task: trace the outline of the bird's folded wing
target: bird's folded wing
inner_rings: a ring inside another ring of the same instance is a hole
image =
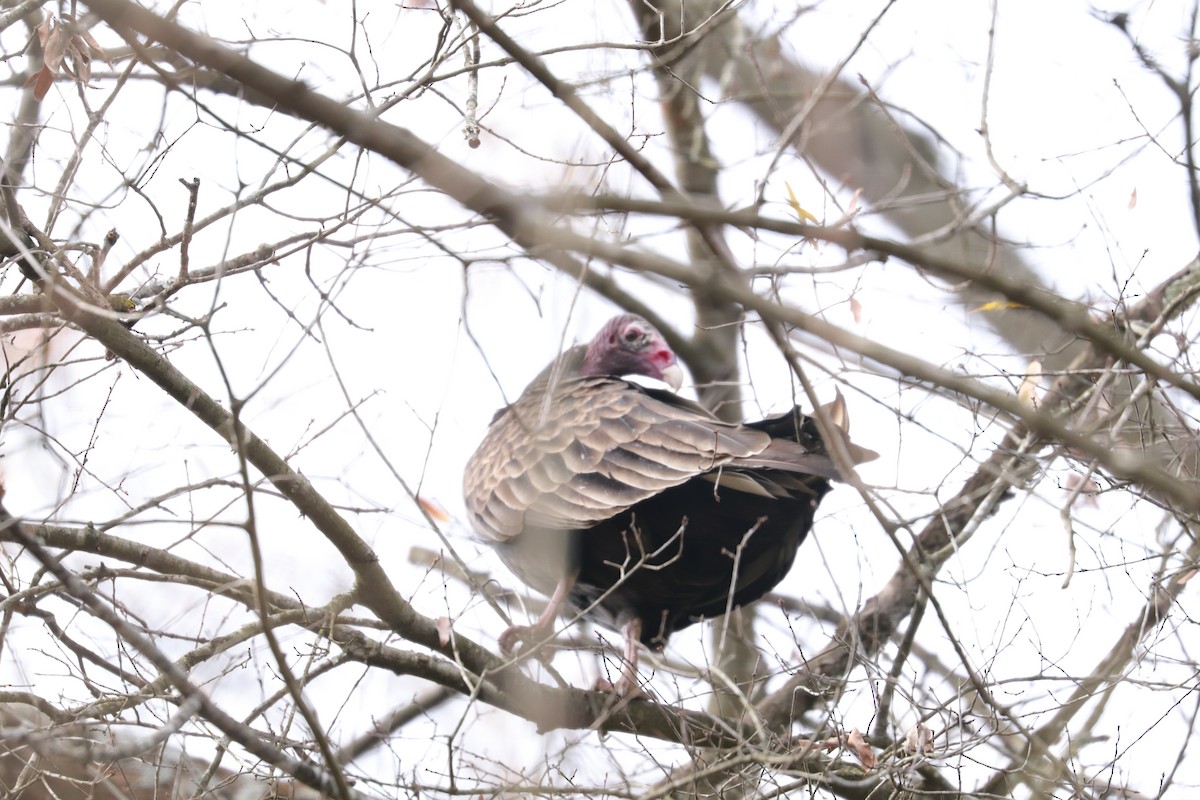
[[[760,452],[734,461],[734,466],[750,469],[771,469],[807,475],[812,475],[834,480],[842,480],[843,478],[833,461],[828,455],[811,452],[799,443],[784,439],[774,438],[765,449]]]
[[[772,438],[764,432],[723,422],[697,408],[672,404],[625,381],[603,378],[585,378],[560,383],[549,398],[542,392],[522,396],[493,425],[468,465],[464,477],[465,498],[477,530],[497,542],[513,538],[528,526],[566,530],[582,529],[621,513],[642,500],[735,460],[750,458],[768,449]]]

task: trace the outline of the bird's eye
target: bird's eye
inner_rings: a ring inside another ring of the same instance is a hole
[[[625,341],[632,344],[637,342],[642,339],[643,333],[636,328],[630,327],[632,328],[627,329],[624,335]]]

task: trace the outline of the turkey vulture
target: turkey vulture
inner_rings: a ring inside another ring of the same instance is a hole
[[[636,692],[638,643],[660,650],[671,634],[702,619],[717,616],[761,598],[785,577],[831,480],[839,477],[814,421],[796,409],[781,416],[745,424],[723,422],[701,406],[671,392],[631,383],[622,376],[639,375],[661,380],[677,390],[682,378],[675,356],[658,331],[639,316],[623,315],[610,320],[588,345],[571,348],[546,368],[512,404],[498,412],[464,472],[464,495],[471,523],[519,578],[551,599],[545,611],[532,626],[512,626],[499,639],[506,655],[517,642],[546,638],[564,604],[625,635],[625,663],[617,692]],[[826,409],[844,430],[845,406],[840,395]],[[846,441],[853,458],[864,462],[875,455]]]

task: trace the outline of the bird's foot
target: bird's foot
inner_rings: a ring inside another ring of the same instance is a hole
[[[595,690],[612,694],[623,700],[653,700],[653,696],[639,684],[636,679],[631,680],[627,676],[623,675],[615,684],[607,679],[602,677],[597,678],[594,686]]]
[[[597,678],[594,686],[594,690],[610,693],[622,699],[637,699],[651,701],[656,699],[649,689],[644,687],[639,678],[636,665],[625,661],[621,668],[621,673],[615,684],[603,676]]]
[[[498,645],[504,657],[511,657],[516,654],[518,646],[522,649],[526,649],[533,644],[547,638],[552,632],[550,627],[534,625],[512,625],[501,634],[498,639]]]

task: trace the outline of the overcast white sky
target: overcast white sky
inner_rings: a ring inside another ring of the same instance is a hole
[[[325,314],[317,336],[305,335],[248,276],[180,297],[181,309],[197,316],[218,305],[216,351],[239,395],[267,381],[246,411],[251,425],[339,503],[374,510],[353,516],[422,613],[451,614],[471,637],[490,643],[505,625],[461,591],[406,565],[410,546],[442,547],[407,500],[392,470],[424,495],[458,512],[461,468],[495,409],[514,396],[566,340],[587,338],[615,309],[536,264],[473,266],[465,299],[463,270],[415,237],[398,236],[373,245],[363,267],[347,269],[340,251],[314,252],[313,278],[335,298],[340,314]],[[1105,307],[1121,292],[1136,294],[1179,268],[1196,253],[1196,235],[1177,152],[1182,140],[1171,98],[1090,3],[999,0],[988,119],[996,164],[1046,198],[1016,200],[1000,214],[1003,235],[1031,244],[1029,256],[1065,293]],[[67,521],[104,518],[184,481],[236,470],[229,448],[122,365],[75,388],[25,432],[5,432],[5,478],[14,512],[46,517],[63,502],[72,471],[35,433],[37,422],[76,454],[97,436],[82,489],[58,514]],[[1107,643],[1138,602],[1151,566],[1130,565],[1125,576],[1079,576],[1069,593],[1057,589],[1067,557],[1055,506],[1062,498],[1049,479],[1036,495],[1011,502],[992,525],[1018,518],[1002,545],[979,547],[947,571],[962,586],[955,605],[969,652],[999,674],[1037,672],[1052,657],[1065,672],[1088,667],[1097,651],[1076,641]],[[1003,190],[979,137],[991,10],[988,3],[900,0],[845,68],[898,107],[911,111],[965,155],[960,181],[998,198]],[[603,163],[607,149],[513,68],[481,75],[480,106],[496,133],[471,151],[452,107],[430,92],[386,116],[498,182],[538,190],[594,185],[603,169],[587,163],[565,170],[558,159]],[[979,371],[1023,370],[1024,358],[1004,353],[980,319],[902,266],[873,265],[812,281],[812,307],[831,305],[830,320],[935,362]],[[850,395],[855,436],[884,455],[861,474],[884,489],[901,513],[929,512],[931,486],[950,492],[973,467],[963,448],[982,456],[999,433],[951,405],[861,376],[851,381],[881,396],[883,406]],[[184,6],[182,18],[226,39],[271,36],[251,54],[331,96],[351,95],[359,84],[342,49],[350,43],[344,3],[250,4],[210,0]],[[848,488],[829,497],[802,567],[780,589],[851,611],[894,570],[895,553]],[[178,179],[202,179],[200,216],[228,203],[237,187],[264,182],[271,157],[172,100],[167,128],[179,141],[142,189],[177,226],[187,199]],[[266,504],[272,588],[300,587],[314,603],[348,587],[348,572],[295,512]],[[271,210],[250,209],[195,240],[193,262],[212,263],[293,231],[312,230],[317,212],[345,202],[335,188],[310,185]],[[632,41],[633,27],[623,4],[569,0],[505,22],[530,50],[589,40]],[[369,14],[371,74],[406,76],[427,54],[441,20],[429,9],[360,1],[359,14]],[[752,202],[772,151],[766,134],[733,105],[708,107],[717,158],[729,166],[721,199],[732,206]],[[122,95],[101,135],[105,156],[85,164],[82,189],[100,196],[114,179],[108,164],[137,165],[162,111],[150,93],[133,87]],[[826,2],[803,14],[789,29],[789,46],[806,63],[829,66],[844,58],[883,4]],[[1180,70],[1189,5],[1178,1],[1103,6],[1133,11],[1131,31],[1171,69]],[[85,222],[87,240],[116,225],[123,236],[112,258],[122,262],[158,239],[158,222],[144,201],[129,195]],[[619,126],[655,133],[659,119],[629,117],[657,109],[652,82],[642,74],[587,94]],[[1116,553],[1085,553],[1080,559],[1139,558],[1137,536],[1153,538],[1159,512],[1113,504],[1081,511],[1081,524],[1107,530],[1117,518],[1127,532],[1110,541]],[[752,335],[753,396],[764,412],[791,405],[791,377],[761,339]],[[785,180],[814,214],[836,216],[803,166],[791,160],[769,179],[768,210],[787,217]],[[366,715],[402,701],[419,684],[373,674],[344,711],[347,731],[357,730]],[[269,289],[306,322],[318,315],[318,301],[296,257],[265,273]],[[384,206],[415,226],[463,216],[451,204],[413,185],[388,198]],[[641,62],[635,51],[554,55],[549,63],[564,76],[595,78]],[[515,736],[471,743],[481,757],[524,758],[547,742],[499,711],[482,712]],[[152,623],[216,630],[203,605],[162,603],[159,586],[135,600]],[[358,163],[345,156],[328,167],[367,190],[403,185],[404,173],[374,156]],[[5,649],[0,681],[46,686],[56,672],[52,658]],[[296,136],[297,125],[266,111],[222,101],[214,105],[280,145]],[[223,395],[212,349],[197,341],[171,355],[178,365],[216,394]],[[206,530],[184,553],[245,564],[241,533]],[[52,91],[43,116],[52,128],[74,133],[84,124],[65,84]],[[222,698],[252,706],[264,692],[259,667],[222,678]],[[49,132],[34,172],[40,185],[51,184],[70,135]],[[473,568],[499,570],[496,561],[455,522],[446,535]],[[751,2],[742,13],[769,26],[794,16],[795,5]],[[456,239],[458,249],[508,253],[500,236],[481,228]],[[688,306],[661,289],[644,289],[681,328],[691,319]],[[680,635],[672,656],[702,661],[698,627]],[[682,258],[682,238],[667,230],[640,243]],[[835,263],[843,254],[806,248],[787,254],[792,263]],[[1164,694],[1161,705],[1129,710],[1131,728],[1147,727],[1173,699]],[[145,532],[159,547],[190,530],[183,519]],[[647,194],[646,187],[616,168],[604,176],[612,189]],[[1150,786],[1175,754],[1144,748]],[[888,405],[911,411],[937,434],[899,426]],[[847,707],[847,725],[869,725],[870,695]],[[381,460],[347,409],[342,387],[391,465]],[[734,251],[747,260],[772,257],[733,232]],[[791,635],[777,619],[768,632],[783,658]],[[464,306],[496,379],[460,323]],[[297,152],[321,152],[329,137],[311,133]],[[587,682],[595,655],[584,653],[576,679]],[[856,324],[845,302],[853,291],[864,307]],[[438,88],[460,102],[466,86],[449,81]],[[147,272],[170,275],[178,263],[161,258]],[[376,212],[346,238],[387,220]],[[636,234],[659,230],[660,222],[632,222]],[[646,143],[665,168],[661,136]],[[72,368],[76,379],[105,364],[93,362]],[[161,320],[145,330],[175,330],[178,320]],[[435,743],[411,741],[407,755]]]

